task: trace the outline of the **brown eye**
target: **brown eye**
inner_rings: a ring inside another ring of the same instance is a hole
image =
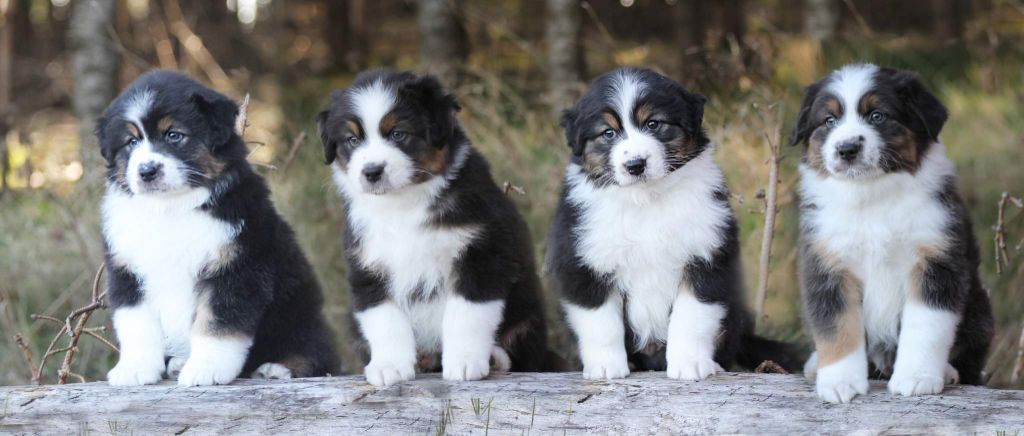
[[[135,146],[139,144],[140,142],[140,140],[138,138],[132,137],[128,139],[128,140],[126,143],[127,146]]]

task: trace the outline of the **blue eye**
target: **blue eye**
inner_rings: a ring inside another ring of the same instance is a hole
[[[406,133],[403,131],[398,130],[394,130],[392,131],[391,131],[389,136],[392,141],[401,141],[406,138]]]
[[[350,147],[354,147],[358,145],[359,144],[359,140],[357,137],[353,136],[348,136],[345,141],[348,145]]]
[[[617,132],[613,129],[608,129],[604,131],[601,134],[604,139],[609,140],[613,139],[617,136]]]
[[[825,119],[825,125],[828,127],[834,127],[838,124],[838,120],[835,116],[830,116]]]
[[[661,126],[661,122],[660,122],[656,120],[651,120],[647,121],[646,126],[648,130],[656,130]]]
[[[876,110],[869,113],[868,119],[871,124],[878,124],[882,122],[887,118],[885,114],[880,111]]]
[[[127,141],[126,145],[131,146],[135,146],[139,144],[140,142],[140,140],[138,138],[132,137]]]
[[[176,131],[169,131],[165,133],[165,140],[168,142],[175,143],[180,141],[184,139],[184,134]]]

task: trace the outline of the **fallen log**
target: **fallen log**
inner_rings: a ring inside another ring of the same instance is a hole
[[[241,380],[226,386],[181,388],[171,382],[135,388],[111,387],[101,382],[84,384],[0,387],[0,433],[29,434],[101,433],[106,434],[356,434],[693,434],[726,433],[758,434],[841,433],[936,433],[1021,434],[1024,430],[1024,392],[960,386],[950,387],[941,395],[904,398],[891,396],[880,381],[872,384],[871,393],[843,406],[823,403],[815,396],[812,384],[798,375],[722,373],[702,382],[683,382],[667,379],[663,373],[639,373],[617,381],[584,381],[578,373],[502,374],[479,382],[447,383],[435,375],[420,375],[417,380],[384,389],[375,389],[358,376],[271,381]]]

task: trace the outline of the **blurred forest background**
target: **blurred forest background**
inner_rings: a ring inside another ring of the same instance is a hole
[[[388,67],[435,72],[449,85],[464,107],[459,116],[474,143],[492,163],[495,180],[522,188],[508,191],[529,221],[539,260],[568,154],[557,118],[595,75],[622,65],[652,66],[709,97],[705,123],[727,175],[740,223],[750,305],[755,307],[771,144],[780,144],[779,208],[761,333],[809,345],[800,323],[794,244],[797,236],[796,165],[801,150],[785,145],[805,85],[844,63],[863,61],[917,70],[952,111],[942,137],[960,170],[960,186],[971,210],[984,257],[982,271],[996,310],[998,332],[987,367],[991,386],[1024,387],[1019,367],[1024,321],[1024,221],[1019,204],[1005,200],[1002,232],[995,231],[1000,194],[1024,195],[1024,1],[1018,0],[587,0],[181,0],[0,0],[0,384],[25,384],[34,379],[24,355],[38,361],[71,311],[90,302],[93,278],[102,260],[97,201],[102,192],[104,165],[92,134],[96,119],[116,93],[141,73],[157,68],[180,69],[240,101],[249,94],[247,139],[252,149],[250,160],[270,180],[277,206],[296,231],[321,280],[348,373],[362,369],[347,347],[345,271],[340,245],[343,215],[311,120],[333,89],[345,87],[361,68]],[[95,337],[83,337],[66,372],[69,381],[102,379],[117,355]],[[569,356],[575,347],[559,319],[554,295],[548,298],[555,347]],[[96,311],[87,333],[112,339],[107,310]],[[56,383],[63,354],[51,358],[37,379],[43,383]],[[1004,234],[1006,256],[997,272],[996,233]],[[58,350],[67,343],[66,335],[53,342]]]

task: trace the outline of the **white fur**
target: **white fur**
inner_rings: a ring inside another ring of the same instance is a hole
[[[108,384],[120,386],[152,384],[160,380],[164,369],[164,353],[159,322],[156,322],[156,314],[152,312],[152,308],[143,306],[117,308],[113,313],[112,320],[120,347],[120,358],[116,366],[107,373]]]
[[[443,347],[442,358],[443,378],[447,380],[461,381],[466,380],[478,380],[487,376],[490,369],[490,360],[495,343],[495,334],[501,321],[505,303],[500,300],[483,303],[471,302],[460,296],[452,294],[447,297],[443,321]]]
[[[183,162],[173,157],[154,151],[149,139],[145,138],[130,151],[126,172],[126,177],[129,187],[134,194],[141,194],[152,191],[156,196],[165,193],[175,193],[187,188],[187,178]],[[162,167],[159,178],[151,182],[147,183],[141,180],[138,169],[144,164],[155,164]]]
[[[667,366],[667,376],[674,379],[701,380],[723,370],[714,360],[715,343],[721,332],[721,322],[726,314],[726,308],[720,304],[701,303],[691,292],[684,291],[679,293],[672,307],[666,352]]]
[[[709,147],[702,154],[664,178],[630,186],[597,187],[588,181],[578,165],[570,165],[567,172],[568,200],[580,209],[576,248],[581,258],[597,273],[610,275],[618,291],[628,295],[625,311],[627,319],[638,340],[633,346],[637,351],[652,341],[666,342],[668,334],[670,310],[683,285],[684,265],[698,259],[710,260],[714,252],[723,242],[723,231],[730,213],[728,206],[713,200],[714,193],[724,182],[724,177],[712,158],[713,148]]]
[[[167,362],[165,373],[166,378],[176,380],[180,374],[181,370],[184,366],[188,358],[179,357],[175,356],[169,358]]]
[[[251,378],[260,379],[291,379],[292,375],[291,370],[281,364],[270,362],[268,362],[261,365],[252,373]]]
[[[818,368],[818,357],[816,351],[811,353],[811,354],[805,363],[803,368],[803,372],[805,377],[810,380],[815,380]]]
[[[838,361],[826,366],[817,368],[816,377],[816,390],[819,397],[830,403],[848,403],[858,394],[865,395],[869,390],[867,357],[863,342],[854,351]]]
[[[874,74],[879,70],[876,66],[868,64],[860,64],[845,67],[833,73],[833,78],[826,89],[838,97],[844,109],[843,114],[823,145],[821,152],[826,169],[835,176],[844,177],[878,176],[881,172],[879,166],[884,141],[878,133],[858,111],[859,103],[862,96],[874,86]],[[863,136],[863,147],[858,157],[858,164],[848,168],[836,152],[837,145]]]
[[[194,334],[191,339],[191,353],[185,364],[181,369],[178,379],[178,386],[205,386],[217,384],[227,384],[234,380],[240,373],[248,355],[249,350],[252,344],[252,339],[245,337],[217,337],[198,334]]]
[[[123,115],[125,119],[136,124],[141,130],[142,124],[141,120],[146,116],[152,107],[156,93],[149,89],[145,89],[132,95],[126,105]]]
[[[646,86],[638,78],[625,71],[615,76],[609,100],[619,114],[622,124],[624,138],[613,146],[609,157],[615,180],[621,186],[627,186],[645,180],[655,180],[663,177],[668,174],[664,149],[660,141],[642,130],[641,126],[635,125],[632,114],[637,101],[643,94]],[[630,175],[623,164],[634,159],[646,159],[646,168],[641,177]]]
[[[376,386],[389,386],[399,382],[413,379],[415,375],[416,347],[413,331],[406,314],[393,302],[388,301],[355,314],[360,329],[370,348],[371,360],[364,370],[368,382]]]
[[[395,103],[395,94],[393,89],[378,81],[367,87],[355,89],[351,99],[352,109],[360,119],[364,136],[361,143],[352,154],[347,163],[347,182],[354,188],[369,193],[382,194],[405,187],[410,184],[417,170],[412,159],[391,143],[381,133],[379,127],[381,121],[391,110]],[[384,165],[384,174],[379,182],[371,183],[366,180],[362,171],[367,165]]]
[[[233,240],[240,229],[196,209],[210,198],[207,189],[194,189],[176,194],[130,195],[110,187],[102,204],[104,234],[114,265],[124,265],[139,278],[143,299],[137,306],[117,308],[114,315],[118,338],[124,346],[120,358],[126,363],[152,359],[153,348],[159,348],[161,367],[165,356],[189,357],[190,337],[197,303],[195,285],[200,271],[212,257]],[[137,350],[136,339],[147,342],[145,350]]]
[[[942,249],[949,244],[945,232],[950,217],[935,195],[954,172],[953,164],[946,158],[942,143],[934,143],[924,158],[916,174],[902,172],[864,179],[848,179],[825,177],[806,165],[801,165],[801,195],[804,202],[817,205],[817,209],[805,211],[801,217],[806,237],[822,245],[831,253],[838,256],[843,266],[860,281],[863,287],[862,317],[866,332],[868,350],[891,349],[899,345],[897,363],[904,352],[899,323],[908,321],[904,312],[921,260],[920,248],[925,247]],[[948,351],[930,356],[936,367],[940,363],[944,365],[948,356]],[[928,326],[926,335],[945,335],[943,326]],[[818,371],[819,381],[825,368]]]
[[[567,302],[564,303],[566,318],[578,338],[580,355],[583,365],[583,377],[587,379],[612,379],[626,377],[630,372],[625,348],[622,298],[621,294],[610,295],[603,305],[595,309],[584,308]]]
[[[893,371],[888,386],[889,392],[906,396],[940,393],[949,377],[947,369],[950,350],[953,345],[959,318],[958,314],[949,311],[933,309],[922,303],[912,300],[905,306],[902,318],[898,352]]]

